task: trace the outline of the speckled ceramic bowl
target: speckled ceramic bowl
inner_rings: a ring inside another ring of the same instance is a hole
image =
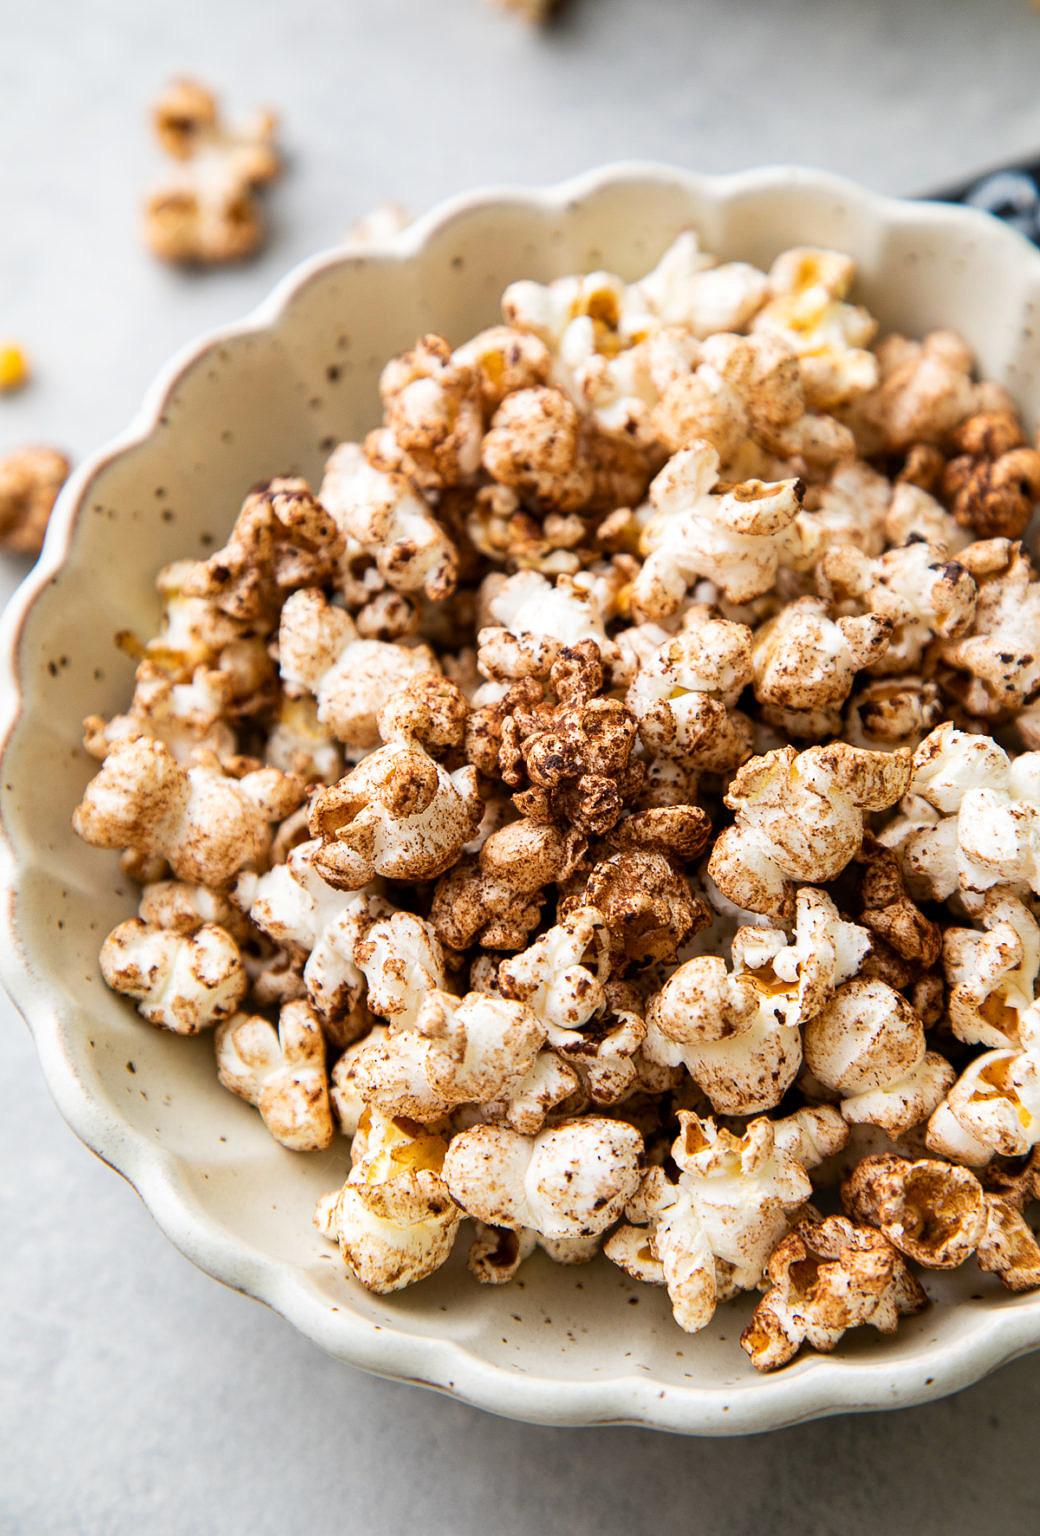
[[[152,582],[160,565],[220,543],[249,484],[286,469],[316,477],[332,443],[368,429],[378,418],[377,376],[383,360],[429,328],[458,341],[497,317],[498,298],[508,281],[605,266],[631,278],[647,270],[680,229],[692,224],[712,251],[765,264],[784,246],[811,242],[851,251],[861,264],[860,294],[884,325],[918,333],[943,322],[962,330],[987,373],[1008,383],[1033,422],[1040,402],[1034,323],[1040,295],[1040,256],[1006,228],[966,209],[890,201],[824,174],[779,168],[714,180],[651,166],[619,166],[549,190],[491,190],[450,202],[379,250],[338,249],[298,267],[250,320],[190,347],[165,370],[128,433],[77,471],[61,497],[42,559],[9,608],[4,625],[2,832],[5,934],[0,959],[4,981],[35,1033],[45,1074],[62,1113],[88,1145],[132,1181],[171,1240],[209,1274],[268,1303],[326,1350],[369,1371],[431,1385],[504,1415],[556,1424],[637,1422],[700,1435],[757,1431],[839,1411],[908,1405],[954,1390],[1040,1342],[1040,1295],[1007,1296],[972,1267],[926,1282],[937,1304],[884,1340],[864,1329],[828,1357],[808,1355],[774,1376],[756,1376],[736,1344],[752,1303],[723,1307],[706,1333],[687,1337],[673,1325],[664,1293],[636,1285],[605,1261],[571,1270],[535,1256],[511,1287],[481,1289],[464,1274],[464,1249],[430,1281],[392,1298],[374,1297],[346,1278],[339,1257],[310,1226],[315,1195],[340,1183],[349,1165],[345,1140],[320,1155],[294,1155],[272,1142],[255,1112],[217,1085],[209,1036],[188,1041],[141,1024],[132,1008],[105,990],[96,966],[100,940],[135,904],[114,858],[80,844],[68,819],[94,766],[79,747],[82,716],[116,711],[130,695],[132,665],[112,644],[117,629],[151,633],[158,613]]]

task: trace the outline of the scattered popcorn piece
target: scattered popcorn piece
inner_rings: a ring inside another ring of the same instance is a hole
[[[258,769],[237,780],[225,774],[213,753],[197,752],[191,765],[182,769],[162,743],[144,736],[117,741],[88,787],[72,819],[76,832],[88,842],[104,848],[131,848],[168,859],[176,877],[217,888],[246,867],[262,865],[271,845],[271,823],[285,818],[303,799],[303,783],[272,768]]]
[[[589,1237],[603,1232],[616,1221],[639,1184],[639,1165],[643,1147],[642,1138],[632,1125],[589,1115],[563,1122],[530,1138],[504,1128],[481,1124],[452,1138],[443,1166],[443,1177],[454,1199],[471,1215],[488,1224],[516,1229],[526,1227],[548,1238]]]
[[[321,846],[317,839],[298,844],[283,862],[260,877],[250,892],[249,915],[254,924],[278,944],[291,946],[307,957],[301,974],[312,1008],[326,1022],[346,1016],[360,999],[365,979],[354,957],[355,944],[365,936],[374,921],[392,912],[387,903],[362,891],[343,891],[331,888],[321,876],[316,862]],[[241,896],[247,894],[240,881]]]
[[[734,708],[737,700],[752,678],[751,634],[746,626],[712,618],[704,609],[689,609],[684,620],[688,627],[665,641],[640,664],[625,699],[638,721],[640,738],[648,751],[714,772],[736,767],[752,753],[751,722]]]
[[[855,433],[859,450],[864,456],[901,453],[918,444],[941,444],[975,408],[978,388],[971,379],[974,357],[963,339],[951,331],[936,330],[919,342],[894,334],[885,338],[876,349],[878,380],[876,388],[857,399],[843,415]]]
[[[489,950],[518,950],[526,948],[530,932],[537,926],[549,884],[568,878],[585,848],[585,838],[555,825],[536,823],[523,818],[494,831],[482,845],[476,857],[464,857],[438,880],[429,917],[443,943],[461,951],[477,941]]]
[[[900,1081],[924,1060],[926,1045],[923,1027],[915,1011],[898,992],[880,980],[856,977],[840,985],[824,1008],[806,1024],[804,1034],[805,1061],[812,1075],[827,1087],[853,1096]]]
[[[734,777],[724,801],[736,812],[735,825],[719,834],[709,860],[708,873],[725,896],[745,910],[785,916],[793,909],[794,881],[819,882],[835,878],[847,864],[861,844],[865,812],[890,808],[908,789],[912,763],[908,752],[875,753],[836,742],[826,746],[814,746],[799,754],[791,747],[774,750],[745,764]]]
[[[384,369],[379,382],[387,434],[403,456],[409,477],[424,490],[439,490],[473,476],[479,466],[483,428],[479,382],[473,369],[454,355],[444,338],[430,333],[420,338],[414,349],[392,360]],[[386,456],[386,449],[380,445],[380,456]]]
[[[319,1200],[314,1219],[320,1231],[339,1246],[348,1272],[376,1294],[387,1294],[424,1279],[444,1263],[454,1244],[461,1214],[440,1176],[447,1144],[442,1136],[398,1118],[387,1118],[365,1110],[353,1145],[351,1173],[341,1190]]]
[[[885,829],[884,842],[899,848],[902,864],[910,883],[931,899],[944,900],[957,890],[985,891],[999,884],[1040,893],[1040,753],[1024,753],[1012,761],[991,738],[962,732],[948,721],[931,732],[914,754],[911,794],[941,814],[917,822],[907,814]]]
[[[325,1065],[325,1042],[317,1019],[304,1001],[292,1001],[282,1007],[277,1030],[262,1017],[237,1014],[219,1027],[215,1039],[219,1081],[230,1091],[256,1105],[268,1130],[282,1145],[297,1151],[320,1150],[330,1144],[334,1131]]]
[[[1018,1292],[1040,1288],[1040,1247],[1033,1232],[1019,1211],[1006,1201],[987,1193],[986,1204],[988,1221],[985,1234],[979,1243],[975,1255],[978,1266],[984,1272],[996,1273],[1002,1284],[1011,1291]]]
[[[975,620],[977,591],[975,581],[963,566],[949,559],[945,550],[917,539],[874,560],[846,544],[825,552],[816,571],[817,588],[830,603],[854,600],[869,609],[879,623],[888,624],[888,644],[863,663],[876,673],[893,673],[920,668],[926,648],[934,638],[947,640],[969,633]]]
[[[565,1044],[569,1032],[582,1029],[606,1002],[604,984],[609,974],[609,939],[601,914],[589,907],[582,907],[572,912],[521,954],[502,961],[498,973],[503,996],[527,1004],[545,1024],[551,1044]],[[589,967],[582,963],[588,957]]]
[[[443,991],[445,986],[444,956],[432,926],[413,914],[396,911],[372,924],[363,938],[354,942],[354,957],[368,984],[368,1005],[373,1012],[404,1028],[414,1027],[425,997],[433,990]]]
[[[972,913],[984,931],[947,927],[942,937],[943,962],[949,990],[949,1018],[954,1034],[964,1042],[998,1048],[1018,1044],[1018,1018],[1033,1004],[1040,964],[1040,927],[1030,910],[1014,896],[1000,894],[1000,888],[989,892]]]
[[[894,1333],[900,1317],[919,1313],[928,1303],[928,1298],[901,1256],[880,1233],[855,1225],[841,1216],[832,1216],[821,1221],[805,1220],[777,1245],[767,1265],[770,1286],[739,1341],[757,1370],[773,1370],[791,1361],[803,1343],[820,1352],[831,1352],[848,1329],[869,1324],[882,1333]]]
[[[100,956],[101,972],[107,984],[115,991],[136,999],[140,1015],[150,1022],[183,1035],[195,1034],[234,1013],[245,995],[248,981],[237,944],[228,932],[216,923],[200,923],[191,934],[178,933],[137,918],[119,924],[103,943]]]
[[[265,233],[257,190],[278,177],[281,168],[274,141],[276,123],[272,113],[260,112],[235,120],[222,120],[214,95],[195,82],[183,79],[172,83],[156,101],[153,111],[154,127],[161,146],[178,163],[152,191],[145,209],[145,233],[154,254],[170,262],[215,263],[240,260],[253,254],[262,244]]]
[[[972,1167],[982,1167],[996,1154],[1011,1157],[1022,1156],[1040,1141],[1040,1006],[1035,1005],[1019,1017],[1019,1048],[990,1050],[975,1058],[954,1084],[929,1121],[927,1139],[928,1149]]]
[[[60,453],[48,447],[25,447],[0,458],[0,548],[14,554],[36,556],[40,552],[53,505],[69,473],[69,461]]]

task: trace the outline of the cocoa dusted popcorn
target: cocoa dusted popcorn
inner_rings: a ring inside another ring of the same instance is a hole
[[[0,548],[12,554],[35,556],[40,552],[54,503],[69,473],[69,463],[65,456],[52,448],[32,446],[17,450],[0,458]]]
[[[198,82],[183,78],[170,84],[153,105],[153,126],[161,147],[176,162],[150,194],[145,211],[145,236],[155,255],[172,262],[214,264],[240,260],[253,254],[263,242],[265,229],[257,191],[280,175],[281,166],[275,143],[275,118],[266,111],[224,121],[215,97]]]
[[[300,1156],[351,1139],[349,1177],[318,1203],[314,1222],[341,1253],[346,1280],[387,1295],[440,1269],[464,1226],[470,1274],[481,1284],[508,1285],[535,1250],[564,1265],[606,1257],[635,1281],[665,1288],[678,1328],[697,1333],[738,1293],[765,1292],[740,1343],[756,1368],[772,1369],[865,1323],[886,1334],[926,1303],[914,1271],[975,1265],[991,1291],[1040,1289],[1040,1255],[1028,1208],[1040,1195],[1040,586],[1024,536],[1040,483],[1040,459],[1004,390],[976,380],[970,349],[952,332],[883,337],[855,296],[855,265],[844,253],[797,247],[769,268],[713,258],[689,229],[635,282],[605,271],[509,286],[501,320],[469,339],[428,333],[381,371],[382,420],[331,452],[316,491],[294,474],[253,486],[219,551],[160,571],[157,633],[117,638],[137,667],[123,711],[85,721],[85,748],[97,762],[74,825],[141,885],[140,904],[104,941],[100,971],[143,1022],[183,1035],[213,1028],[219,1081],[261,1112],[257,1127]],[[166,101],[160,131],[184,162],[238,154],[206,93],[185,86]],[[824,1216],[830,1189],[840,1177],[845,1215]]]

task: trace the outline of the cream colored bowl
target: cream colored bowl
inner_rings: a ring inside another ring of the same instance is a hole
[[[1040,1295],[1009,1296],[971,1267],[925,1281],[937,1304],[886,1339],[862,1329],[830,1356],[807,1355],[774,1376],[756,1376],[736,1344],[751,1304],[724,1306],[707,1332],[687,1337],[674,1326],[664,1293],[636,1285],[602,1259],[579,1269],[556,1268],[538,1254],[510,1287],[480,1288],[464,1273],[464,1242],[447,1268],[415,1289],[386,1299],[365,1293],[310,1225],[315,1195],[341,1182],[349,1162],[344,1139],[323,1155],[294,1155],[272,1142],[255,1112],[217,1085],[210,1038],[182,1039],[147,1026],[102,984],[96,960],[101,939],[135,904],[114,857],[80,844],[68,819],[94,766],[79,747],[82,716],[116,711],[129,695],[133,666],[112,644],[118,629],[152,633],[158,610],[152,580],[160,565],[220,543],[249,484],[283,470],[316,477],[333,442],[363,433],[378,417],[377,375],[384,360],[430,328],[457,342],[494,319],[506,283],[604,266],[630,278],[644,272],[683,227],[694,225],[711,251],[766,264],[783,247],[807,242],[849,250],[861,264],[860,294],[884,325],[920,333],[940,323],[959,328],[977,351],[983,371],[1009,384],[1032,423],[1040,406],[1035,328],[1040,297],[1040,254],[995,221],[965,209],[887,200],[827,175],[781,168],[713,180],[653,166],[623,164],[548,190],[493,190],[451,201],[378,250],[338,249],[299,266],[251,319],[185,350],[156,383],[130,431],[75,474],[61,497],[42,559],[7,611],[3,637],[2,870],[7,928],[1,960],[4,981],[35,1033],[44,1071],[60,1110],[84,1141],[135,1185],[169,1238],[209,1274],[270,1304],[324,1349],[368,1371],[434,1386],[498,1413],[552,1424],[638,1422],[701,1435],[756,1431],[843,1410],[909,1405],[954,1390],[1040,1342]]]

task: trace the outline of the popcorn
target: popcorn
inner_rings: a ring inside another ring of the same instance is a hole
[[[841,1187],[842,1202],[851,1217],[857,1221],[877,1227],[893,1246],[928,1269],[955,1268],[973,1254],[987,1227],[987,1213],[983,1190],[976,1177],[966,1169],[925,1158],[911,1162],[890,1154],[864,1158]]]
[[[464,857],[438,880],[430,913],[431,922],[443,944],[462,950],[477,942],[492,950],[519,950],[526,947],[529,934],[538,924],[547,886],[570,876],[584,850],[585,840],[575,831],[521,819],[492,832],[475,857]]]
[[[632,588],[632,604],[645,618],[659,620],[678,611],[686,591],[699,576],[713,580],[730,602],[745,602],[770,589],[782,558],[796,558],[801,546],[795,521],[801,499],[801,483],[793,479],[767,484],[751,479],[728,492],[711,494],[719,475],[719,455],[707,443],[703,443],[675,454],[651,485],[650,496],[655,512],[642,531],[641,545],[646,558]]]
[[[917,540],[873,560],[846,544],[825,552],[817,569],[817,587],[830,602],[853,599],[869,609],[878,623],[888,625],[888,644],[863,662],[875,673],[893,673],[920,668],[926,648],[935,637],[945,641],[969,633],[975,619],[977,586],[964,566],[948,559],[945,549]]]
[[[967,677],[957,680],[956,692],[966,710],[982,718],[998,720],[1008,711],[1016,711],[1033,702],[1040,687],[1040,666],[1035,639],[1040,617],[1040,581],[1035,581],[1033,567],[1021,546],[1002,540],[992,540],[963,550],[963,562],[971,571],[978,588],[975,621],[971,634],[946,642],[941,649],[942,661]]]
[[[256,191],[279,175],[281,168],[274,144],[275,118],[269,113],[256,113],[238,120],[223,122],[212,94],[192,80],[179,80],[170,85],[154,104],[154,127],[162,148],[179,163],[152,192],[146,206],[145,234],[154,254],[168,261],[215,263],[239,260],[253,254],[261,245],[265,232]]]
[[[912,762],[905,750],[888,754],[865,751],[837,742],[825,747],[813,746],[798,755],[793,747],[778,749],[745,764],[734,777],[724,801],[736,812],[736,824],[720,833],[708,863],[709,874],[726,897],[747,910],[784,916],[792,909],[794,881],[825,882],[840,873],[859,847],[864,828],[863,812],[888,808],[908,789]]]
[[[852,284],[855,268],[850,258],[834,252],[804,248],[783,252],[775,261],[769,273],[769,300],[755,318],[752,329],[780,336],[796,353],[809,409],[827,411],[850,403],[873,388],[878,379],[877,359],[866,349],[876,333],[876,323],[864,308],[843,302]]]
[[[271,768],[258,769],[237,780],[226,775],[213,753],[197,752],[191,765],[182,769],[160,741],[135,736],[116,743],[87,789],[73,817],[74,830],[89,843],[105,848],[130,848],[167,859],[178,878],[211,886],[223,885],[242,869],[264,864],[271,844],[271,823],[287,816],[303,799],[302,783]]]
[[[23,348],[15,342],[0,339],[0,394],[14,393],[23,388],[30,378],[31,372],[29,360]]]
[[[538,505],[567,513],[590,501],[594,487],[592,467],[582,454],[579,414],[573,404],[558,390],[538,387],[521,390],[506,397],[497,410],[483,442],[482,464],[495,481]]]
[[[958,889],[983,892],[999,884],[1040,892],[1040,860],[1036,830],[1040,797],[1040,753],[1025,753],[1013,760],[989,737],[969,735],[948,722],[936,728],[914,753],[912,794],[924,802],[922,822],[916,823],[906,815],[886,830],[884,842],[897,847],[909,881],[931,899],[944,900]],[[926,813],[932,808],[941,815],[929,817]]]
[[[949,990],[949,1019],[954,1034],[963,1042],[995,1048],[1018,1044],[1018,1018],[1033,1005],[1040,962],[1040,927],[1030,910],[1014,896],[1002,896],[997,888],[980,901],[975,915],[984,932],[950,926],[942,936],[943,963]]]
[[[189,595],[186,589],[203,562],[184,560],[163,568],[155,582],[164,605],[158,634],[143,645],[128,633],[117,636],[118,644],[140,660],[142,666],[167,676],[174,682],[190,683],[200,668],[221,672],[228,685],[228,710],[235,715],[253,712],[268,703],[275,676],[264,639],[250,624],[232,618],[209,599]]]
[[[0,458],[0,548],[14,554],[36,556],[40,552],[53,505],[69,473],[69,462],[61,453],[49,447],[24,447]]]
[[[322,844],[314,838],[291,849],[286,861],[261,876],[250,893],[249,916],[255,925],[277,943],[297,949],[307,957],[301,974],[311,1006],[324,1022],[346,1016],[361,997],[365,978],[354,957],[355,944],[366,935],[373,922],[392,911],[385,901],[361,891],[334,890],[322,878],[317,863]]]
[[[208,599],[233,618],[270,625],[275,621],[288,593],[332,580],[343,552],[343,540],[335,521],[313,497],[305,480],[280,476],[253,490],[244,503],[225,547],[190,571],[182,588],[187,596]]]
[[[530,1138],[505,1128],[481,1124],[452,1138],[443,1166],[443,1177],[454,1199],[467,1213],[488,1224],[515,1229],[523,1227],[549,1238],[589,1237],[603,1232],[616,1221],[638,1186],[642,1139],[636,1130],[623,1122],[590,1116],[567,1120]]]
[[[182,1035],[196,1034],[234,1013],[246,993],[248,983],[239,948],[229,933],[216,923],[201,923],[186,935],[136,918],[119,924],[101,946],[100,969],[108,987],[137,1001],[138,1011],[147,1021]]]
[[[581,1030],[606,1003],[604,985],[609,973],[609,942],[601,914],[589,907],[579,908],[561,921],[521,954],[500,962],[499,984],[504,997],[527,1004],[545,1024],[551,1044],[565,1044],[570,1032]]]
[[[832,621],[822,601],[807,596],[789,605],[755,632],[752,656],[755,696],[764,706],[763,717],[793,735],[813,737],[836,733],[840,726],[842,705],[850,692],[856,672],[879,661],[888,649],[892,631],[890,621],[875,614]]]
[[[1020,1044],[1018,1048],[990,1050],[977,1057],[960,1076],[929,1120],[927,1139],[929,1149],[973,1167],[985,1166],[995,1153],[1005,1156],[1022,1156],[1040,1141],[1040,1010],[1035,1005],[1019,1017],[1018,1031]]]
[[[501,324],[482,331],[454,352],[453,359],[460,366],[473,369],[477,376],[484,413],[489,419],[503,401],[517,392],[532,389],[547,383],[550,377],[551,359],[548,347],[536,336]]]
[[[480,462],[480,446],[483,426],[479,383],[474,370],[452,353],[446,341],[433,333],[420,338],[413,350],[387,363],[379,381],[387,432],[404,456],[408,476],[424,490],[438,490],[474,475]]]
[[[103,760],[117,742],[144,735],[163,743],[177,762],[187,766],[196,750],[205,749],[215,754],[225,766],[233,769],[237,755],[237,736],[226,716],[231,707],[233,685],[227,674],[217,669],[198,668],[189,683],[177,683],[152,662],[144,660],[137,669],[135,689],[129,712],[105,722],[100,716],[88,716],[84,722],[85,734],[84,745],[91,755]]]
[[[458,552],[452,539],[405,475],[373,466],[357,444],[343,442],[328,459],[319,493],[320,503],[335,520],[346,541],[348,552],[355,551],[373,562],[383,584],[401,593],[422,592],[434,601],[446,597],[455,589],[458,567]]]
[[[711,771],[721,771],[739,766],[752,751],[750,722],[733,707],[752,676],[751,636],[746,626],[710,617],[705,609],[689,609],[685,618],[689,626],[665,641],[643,660],[626,695],[626,703],[637,719],[640,738],[648,751]]]
[[[329,1240],[338,1243],[348,1272],[376,1294],[386,1294],[415,1283],[433,1273],[450,1256],[461,1214],[440,1176],[447,1144],[442,1136],[423,1129],[413,1130],[406,1121],[364,1112],[352,1150],[353,1164],[343,1189],[320,1199],[315,1214],[315,1224]]]
[[[372,924],[363,938],[354,942],[354,957],[368,984],[368,1005],[373,1012],[404,1028],[414,1027],[425,997],[433,990],[442,991],[445,986],[443,953],[432,926],[412,914],[396,911]]]
[[[439,1119],[460,1105],[499,1099],[529,1074],[546,1036],[546,1028],[533,1012],[521,1004],[471,991],[462,1001],[442,991],[432,991],[421,1004],[412,1027],[398,1032],[393,1025],[386,1036],[361,1051],[354,1059],[350,1076],[363,1101],[387,1115],[403,1115],[426,1124]]]
[[[407,718],[392,718],[387,704],[378,717],[387,744],[371,753],[339,783],[322,791],[312,803],[309,815],[311,832],[322,842],[314,863],[324,879],[342,889],[359,889],[378,873],[393,879],[433,878],[453,864],[479,823],[484,807],[477,790],[476,771],[470,764],[450,773],[432,758],[409,731]]]
[[[840,985],[826,1006],[806,1024],[804,1034],[805,1061],[810,1071],[824,1086],[852,1096],[902,1080],[924,1060],[926,1046],[922,1022],[903,996],[880,980],[856,977]]]
[[[329,603],[321,592],[311,589],[292,594],[282,610],[279,634],[280,674],[290,695],[309,690],[317,702],[317,719],[348,747],[374,747],[379,740],[377,716],[385,697],[421,674],[439,669],[433,653],[426,645],[409,646],[361,638],[353,621],[345,611]]]
[[[850,745],[876,751],[889,751],[901,748],[913,751],[941,717],[943,706],[940,691],[936,684],[917,675],[878,678],[853,691],[846,704],[843,735]]]
[[[936,330],[919,342],[894,334],[887,337],[877,346],[877,386],[853,402],[845,417],[854,430],[860,452],[865,455],[903,452],[917,444],[941,444],[975,408],[979,390],[970,377],[975,360],[963,339],[951,331]]]
[[[977,538],[1005,537],[1015,539],[1023,535],[1040,495],[1040,452],[1028,446],[1014,411],[983,411],[963,421],[952,435],[952,443],[961,452],[945,466],[941,487],[957,522],[972,529]]]
[[[869,1324],[881,1333],[895,1332],[900,1317],[917,1314],[929,1303],[925,1292],[908,1269],[902,1257],[880,1233],[855,1225],[839,1215],[819,1221],[805,1220],[777,1245],[768,1263],[770,1286],[739,1341],[757,1370],[773,1370],[793,1360],[803,1342],[819,1352],[831,1352],[848,1329]]]
[[[122,872],[141,886],[139,912],[105,940],[101,971],[153,1023],[184,1034],[214,1025],[219,1075],[292,1151],[328,1147],[337,1127],[352,1140],[347,1183],[318,1201],[315,1223],[341,1249],[348,1276],[383,1294],[422,1280],[447,1260],[463,1216],[477,1223],[467,1267],[480,1284],[505,1284],[538,1246],[556,1263],[584,1263],[600,1250],[636,1280],[666,1287],[678,1327],[696,1333],[737,1293],[766,1290],[741,1343],[764,1370],[867,1322],[888,1333],[926,1301],[908,1265],[948,1269],[971,1257],[1010,1290],[1040,1289],[1040,1247],[1021,1213],[1040,1189],[1040,583],[1020,542],[1040,483],[1040,464],[1006,390],[973,380],[969,349],[951,333],[871,344],[875,322],[847,299],[855,267],[840,252],[783,252],[770,271],[714,260],[687,230],[637,282],[602,272],[510,287],[505,319],[455,348],[429,334],[382,371],[383,423],[331,453],[318,497],[293,475],[254,487],[220,552],[160,572],[158,634],[116,638],[137,664],[133,697],[120,714],[85,721],[86,750],[103,761],[74,818],[88,841],[121,850]],[[221,132],[189,90],[164,128],[179,147]],[[821,1217],[811,1202],[842,1179],[846,1216]]]
[[[282,1145],[297,1151],[319,1150],[329,1145],[334,1133],[325,1066],[325,1045],[319,1022],[304,1001],[292,1001],[282,1007],[277,1030],[262,1017],[237,1014],[218,1027],[215,1042],[219,1081],[230,1091],[256,1105],[269,1132]]]

